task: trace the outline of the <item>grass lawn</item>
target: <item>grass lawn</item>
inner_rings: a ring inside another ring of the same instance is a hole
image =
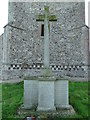
[[[19,105],[20,106],[23,102],[23,82],[19,83],[15,84],[17,83],[14,84],[3,84],[2,87],[2,92],[3,90],[2,95],[2,117],[5,118],[14,118],[16,111]]]
[[[88,82],[70,82],[69,87],[69,91],[70,95],[69,93],[70,101],[70,103],[74,108],[77,113],[77,117],[81,117],[84,118],[88,117],[88,105],[89,107],[88,98]]]
[[[5,119],[10,118],[9,120],[14,120],[11,118],[15,118],[15,114],[18,107],[19,106],[23,103],[23,82],[19,82],[21,83],[7,84],[3,83],[2,88],[2,107],[3,113],[2,111],[3,120],[7,120]],[[70,98],[70,103],[74,108],[77,114],[78,115],[73,116],[73,118],[84,118],[86,120],[86,119],[88,116],[88,82],[70,82],[69,85],[69,90],[70,96],[69,94]],[[54,120],[59,120],[59,118],[58,118]],[[18,120],[17,117],[16,120]]]

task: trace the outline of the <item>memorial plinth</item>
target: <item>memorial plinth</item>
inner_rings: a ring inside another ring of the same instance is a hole
[[[27,109],[32,109],[34,106],[37,110],[38,111],[55,111],[57,107],[58,108],[69,108],[68,90],[68,80],[63,78],[51,77],[47,77],[43,76],[45,77],[30,77],[26,80],[24,80],[24,108]]]

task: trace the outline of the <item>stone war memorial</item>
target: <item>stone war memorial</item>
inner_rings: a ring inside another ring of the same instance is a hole
[[[7,80],[13,80],[24,79],[24,105],[23,103],[25,109],[30,109],[36,106],[36,111],[56,111],[57,108],[65,108],[70,109],[69,100],[69,80],[88,80],[88,72],[89,66],[88,62],[89,36],[89,28],[85,24],[85,2],[28,2],[9,2],[8,17],[8,24],[4,28],[4,33],[0,37],[0,77],[2,81]]]
[[[32,108],[34,106],[38,105],[37,110],[38,111],[54,111],[56,110],[55,106],[60,108],[63,107],[65,108],[69,107],[68,102],[68,81],[62,78],[61,80],[60,76],[58,79],[55,75],[55,78],[52,74],[51,68],[49,68],[49,21],[53,22],[57,20],[55,15],[50,16],[49,13],[49,7],[45,6],[44,14],[43,15],[39,15],[37,21],[44,21],[44,65],[40,72],[41,72],[41,75],[37,77],[33,77],[31,76],[27,81],[27,77],[25,78],[26,80],[24,80],[24,107],[27,108]]]

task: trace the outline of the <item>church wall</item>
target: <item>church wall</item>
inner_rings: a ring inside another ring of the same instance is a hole
[[[55,22],[50,22],[50,66],[52,69],[54,75],[62,75],[62,76],[66,75],[74,77],[87,77],[88,71],[87,73],[87,68],[88,60],[87,62],[88,56],[88,28],[84,25],[85,23],[85,7],[83,2],[74,3],[59,3],[26,3],[16,3],[13,2],[9,3],[9,15],[8,22],[9,22],[7,26],[9,28],[8,31],[8,36],[7,41],[9,42],[8,53],[7,69],[4,69],[8,79],[13,78],[18,78],[22,77],[24,72],[24,75],[30,74],[31,75],[40,75],[40,70],[43,66],[44,40],[44,38],[40,36],[40,25],[44,22],[37,22],[36,20],[39,14],[43,14],[44,9],[44,5],[48,5],[49,7],[50,12],[51,16],[52,14],[56,15],[57,21]]]
[[[64,3],[50,3],[50,11],[51,15],[52,13],[56,15],[57,17],[57,22],[54,22],[50,23],[51,27],[50,47],[50,62],[53,64],[70,64],[71,62],[72,61],[67,59],[69,59],[71,55],[68,55],[70,50],[72,54],[72,52],[70,47],[72,46],[74,50],[76,46],[74,48],[71,44],[74,44],[76,41],[74,42],[75,38],[76,40],[77,38],[77,45],[80,41],[78,40],[81,36],[81,31],[82,27],[84,24],[84,18],[82,14],[83,13],[84,15],[84,11],[82,12],[83,9],[81,7],[83,6],[84,9],[84,3],[67,3],[67,5]],[[37,63],[43,62],[43,49],[44,39],[42,38],[38,35],[38,31],[40,23],[36,21],[38,15],[44,11],[44,5],[41,3],[28,3],[9,3],[11,4],[15,4],[9,9],[12,11],[9,11],[10,16],[9,21],[10,22],[12,21],[13,23],[9,23],[19,28],[23,28],[25,31],[26,36],[23,36],[23,40],[21,37],[23,35],[20,35],[22,33],[18,33],[18,31],[20,29],[14,29],[12,32],[13,35],[12,36],[11,41],[16,41],[16,47],[17,46],[15,54],[19,54],[18,57],[21,53],[18,52],[18,41],[20,41],[21,42],[19,47],[23,47],[19,49],[22,53],[22,48],[24,48],[23,53],[24,54],[23,57],[27,57],[26,58],[29,62],[29,63],[33,62],[33,63],[37,61]],[[14,60],[12,55],[11,53],[10,60],[14,62],[15,62],[15,58]],[[16,56],[18,60],[19,63],[22,63],[23,60],[22,60]],[[76,64],[79,62],[76,60],[74,60],[74,63]],[[15,42],[11,42],[12,45],[13,47]],[[27,54],[25,53],[30,54],[30,55],[24,56]],[[80,58],[79,55],[76,57],[78,58],[76,59]],[[78,49],[78,53],[80,55],[79,49]],[[42,49],[42,53],[40,52]],[[81,11],[79,10],[80,8],[81,10]],[[11,14],[12,12],[13,14],[13,15]],[[32,57],[30,58],[29,56],[30,56]],[[77,28],[78,28],[78,32],[77,29]],[[17,38],[20,37],[19,39]],[[36,11],[37,9],[37,13]],[[23,16],[23,20],[22,18]],[[20,34],[18,35],[16,34]],[[78,34],[78,38],[77,37]],[[79,46],[77,47],[79,48]],[[49,3],[48,4],[49,6]],[[14,11],[16,12],[13,12]],[[13,19],[10,19],[11,18]],[[73,40],[73,43],[72,42]],[[12,53],[12,50],[11,51]],[[31,52],[28,52],[29,51]],[[73,62],[72,63],[73,65]]]
[[[2,75],[1,77],[2,73],[2,49],[3,37],[3,33],[0,37],[0,80],[2,80]]]

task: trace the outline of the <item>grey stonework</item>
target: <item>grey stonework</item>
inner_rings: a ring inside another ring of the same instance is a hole
[[[3,33],[0,37],[0,81],[2,78],[1,74],[2,76],[2,58],[1,60],[2,56],[2,46],[3,42],[2,44],[3,40]]]
[[[56,3],[30,3],[24,2],[26,3],[20,2],[21,3],[15,2],[9,2],[9,11],[8,24],[4,27],[3,42],[3,46],[0,45],[0,50],[3,54],[2,61],[3,65],[2,74],[2,78],[3,80],[7,79],[22,78],[23,76],[28,74],[37,76],[40,75],[40,70],[43,66],[44,41],[44,37],[40,37],[40,29],[42,22],[41,23],[36,21],[37,17],[39,14],[43,14],[44,10],[44,5],[48,5],[49,7],[50,12],[51,16],[53,13],[56,15],[57,21],[50,23],[50,67],[52,68],[53,74],[53,75],[57,76],[58,75],[76,77],[88,77],[88,47],[89,37],[88,28],[85,24],[85,3],[83,2],[75,2],[70,3],[66,2]],[[1,50],[1,47],[3,47],[3,53]],[[1,43],[1,38],[0,41]]]
[[[25,80],[24,78],[24,108],[26,109],[30,109],[34,107],[38,108],[37,109],[37,111],[56,111],[56,108],[63,108],[70,109],[69,101],[68,90],[68,81],[67,79],[52,77],[33,77],[32,79],[32,77]]]

